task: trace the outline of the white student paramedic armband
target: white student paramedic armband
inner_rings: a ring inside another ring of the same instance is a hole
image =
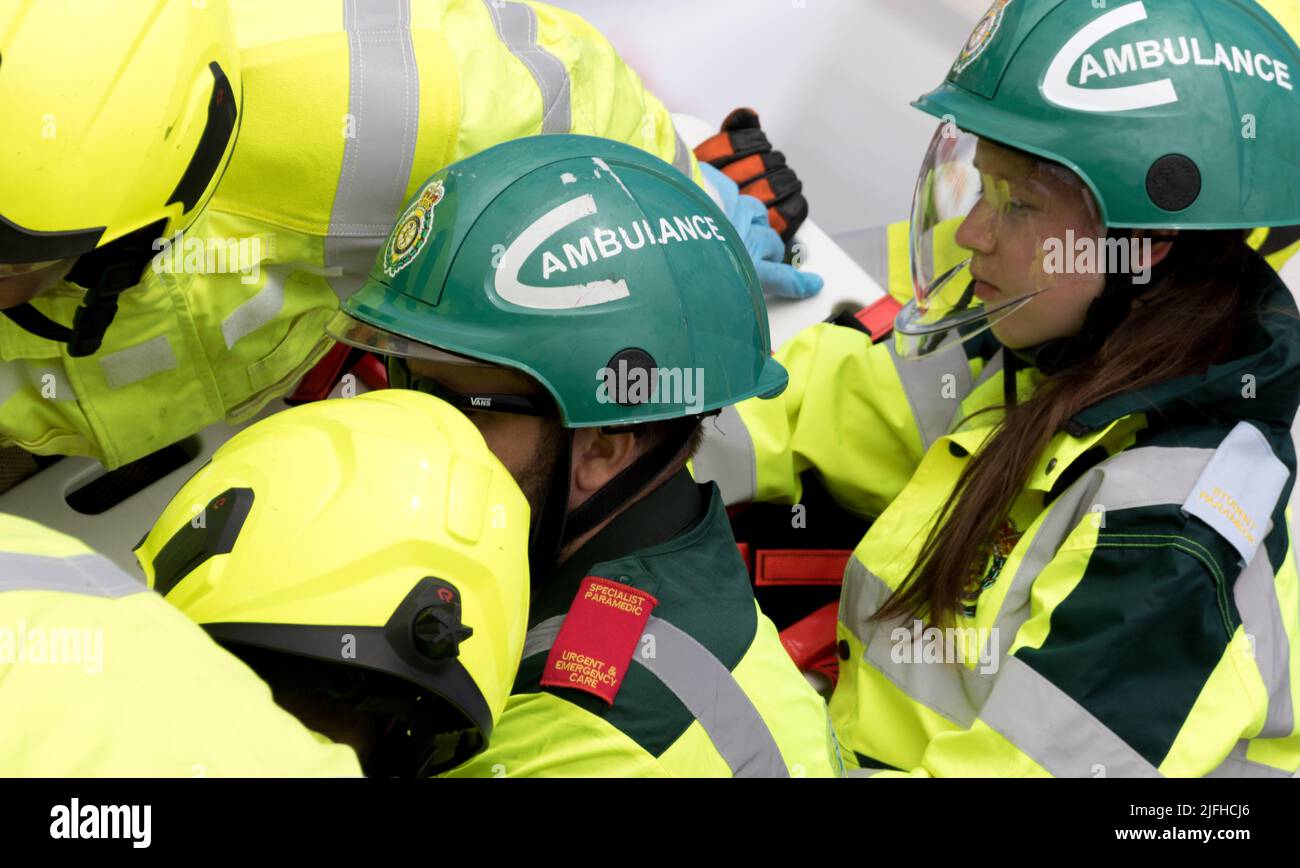
[[[1261,432],[1249,423],[1239,422],[1218,447],[1182,507],[1183,513],[1198,517],[1232,544],[1241,556],[1243,566],[1249,564],[1269,530],[1271,516],[1289,476],[1287,468],[1275,455]]]

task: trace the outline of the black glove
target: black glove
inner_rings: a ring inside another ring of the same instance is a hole
[[[726,118],[719,133],[694,148],[697,159],[709,163],[725,173],[739,185],[741,193],[755,197],[767,205],[769,222],[788,246],[809,213],[808,203],[802,192],[802,184],[793,170],[787,166],[784,155],[774,150],[761,127],[757,113],[747,108],[737,108]]]

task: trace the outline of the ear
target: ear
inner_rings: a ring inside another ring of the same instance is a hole
[[[1158,240],[1162,237],[1171,238],[1179,234],[1177,230],[1159,229],[1155,230],[1137,230],[1133,233],[1135,238],[1140,239],[1150,236],[1152,240],[1151,253],[1151,261],[1146,267],[1153,268],[1159,265],[1166,257],[1172,248],[1172,242]]]
[[[635,436],[631,433],[606,434],[595,428],[581,428],[574,431],[569,509],[573,509],[582,504],[623,470],[635,461],[639,454]]]

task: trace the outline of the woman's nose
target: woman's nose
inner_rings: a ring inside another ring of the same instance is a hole
[[[956,243],[966,249],[986,254],[992,253],[995,241],[996,210],[982,197],[960,225],[955,236]]]

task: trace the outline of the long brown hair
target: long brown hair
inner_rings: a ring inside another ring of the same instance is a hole
[[[1013,406],[995,405],[971,415],[1002,409],[1006,412],[984,444],[967,462],[952,493],[942,506],[917,559],[901,587],[873,617],[876,621],[923,614],[937,627],[952,624],[973,567],[985,563],[996,529],[1002,524],[1044,449],[1072,416],[1111,397],[1206,369],[1228,355],[1240,318],[1248,312],[1248,294],[1256,288],[1242,278],[1255,272],[1257,261],[1239,231],[1183,232],[1175,241],[1165,272],[1093,353],[1043,380],[1030,398]]]

